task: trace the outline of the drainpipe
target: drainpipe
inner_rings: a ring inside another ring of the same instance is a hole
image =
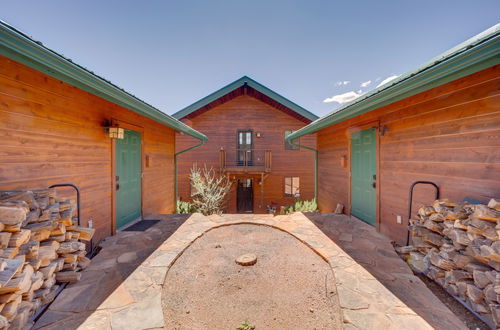
[[[309,150],[314,152],[315,157],[314,158],[314,196],[316,200],[316,204],[318,201],[318,155],[318,150],[314,148],[302,145],[295,143],[294,142],[287,139],[288,142],[292,145],[301,148]]]
[[[196,145],[190,147],[186,149],[180,151],[174,154],[175,177],[175,194],[174,192],[175,200],[175,205],[177,205],[178,195],[178,156],[186,152],[190,151],[199,147],[203,146],[207,140],[207,138],[201,138],[197,137],[200,141],[200,143]]]

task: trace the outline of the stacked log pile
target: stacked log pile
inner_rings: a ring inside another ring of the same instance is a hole
[[[410,220],[411,246],[402,248],[407,256],[408,263],[416,270],[422,273],[439,284],[450,294],[463,302],[471,309],[483,317],[488,323],[496,328],[500,326],[500,203],[493,198],[488,205],[463,203],[454,203],[446,199],[435,201],[432,205],[421,207],[415,219]]]
[[[26,328],[35,313],[43,306],[53,300],[61,284],[67,282],[74,282],[79,280],[81,275],[80,270],[88,266],[90,261],[86,256],[86,242],[90,241],[94,233],[94,229],[79,227],[74,216],[77,205],[72,199],[57,198],[55,188],[29,191],[17,192],[0,191],[0,328],[19,329]]]

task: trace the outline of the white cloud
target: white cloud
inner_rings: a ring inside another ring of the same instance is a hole
[[[354,91],[350,91],[345,93],[336,95],[333,96],[322,101],[325,103],[338,102],[336,103],[342,104],[353,100],[362,95],[361,91],[356,92]]]
[[[361,87],[368,87],[372,82],[373,81],[369,80],[365,82],[362,82],[360,86]]]
[[[399,77],[399,75],[392,75],[388,77],[382,81],[377,85],[377,88],[395,79]]]
[[[350,81],[340,81],[336,82],[337,87],[338,86],[341,86],[350,84]]]

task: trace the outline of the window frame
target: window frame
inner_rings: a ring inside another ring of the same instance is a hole
[[[284,193],[284,197],[300,198],[300,177],[296,176],[285,176],[284,179],[283,183]],[[290,185],[289,185],[291,190],[290,193],[287,193],[287,179],[290,179]],[[297,184],[295,190],[295,194],[294,191],[294,183],[295,179]]]
[[[289,143],[285,140],[284,139],[284,144],[285,150],[299,150],[300,148],[299,146],[291,145],[293,144]],[[294,132],[295,131],[290,129],[284,131],[284,138],[286,138],[286,137]],[[300,144],[300,138],[298,138],[294,140],[297,144]]]

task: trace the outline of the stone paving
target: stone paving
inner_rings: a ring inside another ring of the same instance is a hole
[[[395,252],[389,239],[381,234],[377,233],[373,227],[358,219],[330,213],[306,213],[305,215],[333,241],[383,285],[410,308],[429,323],[434,329],[466,329],[465,325],[444,305],[410,269]]]
[[[196,239],[213,228],[241,223],[270,226],[289,233],[311,248],[329,263],[335,275],[339,302],[341,307],[344,329],[423,329],[442,328],[465,329],[462,324],[425,286],[396,254],[389,241],[369,226],[345,216],[326,214],[308,214],[297,213],[287,216],[247,215],[204,216],[195,213],[186,220],[180,216],[162,216],[163,221],[144,232],[122,232],[104,241],[102,250],[83,273],[82,280],[67,287],[34,326],[38,329],[146,329],[165,328],[161,300],[163,282],[169,268],[180,254]]]

